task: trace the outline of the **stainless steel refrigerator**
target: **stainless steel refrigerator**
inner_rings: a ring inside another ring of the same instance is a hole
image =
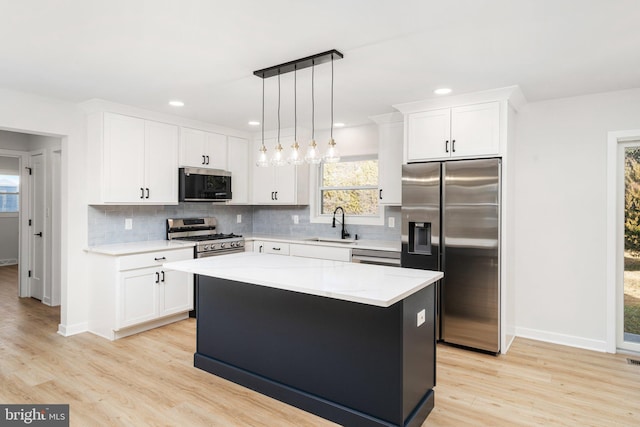
[[[401,263],[403,267],[444,271],[444,277],[438,284],[436,335],[441,341],[497,354],[500,350],[500,239],[501,159],[479,159],[441,162],[416,163],[403,166],[402,187],[402,244]]]

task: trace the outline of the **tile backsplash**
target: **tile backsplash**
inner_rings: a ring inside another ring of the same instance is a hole
[[[298,237],[339,237],[340,229],[327,224],[309,223],[310,208],[306,206],[233,206],[209,203],[183,203],[176,206],[88,206],[88,246],[152,240],[162,240],[166,238],[166,218],[200,217],[209,216],[217,217],[218,225],[218,232],[227,233],[233,232],[244,235],[261,234]],[[353,238],[357,233],[359,239],[380,240],[400,240],[400,207],[385,207],[385,226],[350,225],[347,220],[346,228]],[[125,230],[125,218],[132,218],[132,230]],[[389,217],[395,217],[395,228],[387,227]],[[299,215],[299,224],[293,224],[292,215]],[[242,215],[242,222],[237,224],[237,215]]]

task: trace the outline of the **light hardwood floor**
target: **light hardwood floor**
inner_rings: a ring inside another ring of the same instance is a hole
[[[195,343],[195,322],[190,319],[113,342],[86,333],[66,338],[56,334],[60,311],[33,300],[17,298],[17,267],[0,267],[0,403],[70,403],[71,426],[296,426],[334,426],[330,422],[211,375],[192,366]],[[626,355],[610,355],[517,338],[508,355],[495,357],[442,345],[438,345],[437,366],[436,406],[424,426],[516,426],[539,425],[588,426],[640,426],[640,367],[628,364]]]

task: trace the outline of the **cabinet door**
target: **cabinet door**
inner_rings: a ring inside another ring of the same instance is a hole
[[[452,156],[464,156],[495,155],[499,154],[499,102],[492,102],[461,107],[452,108],[451,128],[452,148]]]
[[[264,249],[265,242],[256,240],[256,241],[253,242],[253,250],[254,252],[263,253],[265,252]]]
[[[159,301],[158,316],[164,316],[187,311],[193,309],[193,290],[194,288],[193,275],[188,273],[171,270],[161,270],[161,283],[158,303]]]
[[[119,304],[117,310],[117,329],[123,328],[154,319],[157,317],[157,310],[158,290],[160,283],[160,275],[157,269],[141,269],[121,273],[121,278],[119,284]]]
[[[415,161],[448,158],[450,155],[450,109],[440,109],[431,111],[409,114],[407,120],[407,161]]]
[[[252,203],[257,204],[275,204],[275,198],[274,194],[276,190],[275,177],[275,167],[271,166],[263,167],[257,167],[256,164],[259,154],[259,149],[261,145],[261,141],[255,141],[253,145],[253,160],[251,164],[252,178]],[[268,155],[272,154],[274,140],[265,140],[265,145],[268,149],[267,153]]]
[[[209,168],[225,170],[228,170],[227,155],[227,137],[224,135],[213,133],[206,133],[206,143],[204,153],[206,158],[205,167]]]
[[[103,189],[104,201],[117,203],[142,202],[144,195],[145,133],[145,125],[144,120],[136,118],[109,113],[104,113],[104,176]]]
[[[180,133],[180,166],[195,167],[206,167],[206,161],[205,148],[207,141],[207,137],[206,132],[198,130],[182,127]]]
[[[379,148],[378,152],[379,204],[384,205],[401,205],[401,192],[403,133],[403,122],[395,123],[381,124],[379,127]]]
[[[150,121],[145,121],[146,139],[146,152],[145,175],[146,179],[145,202],[168,204],[178,204],[178,126]]]
[[[296,170],[296,166],[288,164],[284,166],[273,167],[275,170],[275,188],[276,192],[275,197],[275,204],[296,204],[296,190],[297,183],[296,179],[297,175]]]
[[[245,204],[249,202],[249,149],[248,140],[235,137],[228,137],[228,168],[232,175],[232,204]]]

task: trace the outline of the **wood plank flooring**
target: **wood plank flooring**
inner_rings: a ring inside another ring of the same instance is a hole
[[[32,299],[18,299],[17,294],[17,266],[0,267],[0,403],[69,403],[71,426],[297,426],[335,426],[332,423],[194,368],[195,322],[190,319],[113,342],[86,333],[66,338],[56,334],[60,311]],[[423,426],[640,426],[640,366],[627,364],[626,355],[610,355],[517,338],[508,355],[495,357],[441,345],[437,349],[437,379],[435,408]]]

